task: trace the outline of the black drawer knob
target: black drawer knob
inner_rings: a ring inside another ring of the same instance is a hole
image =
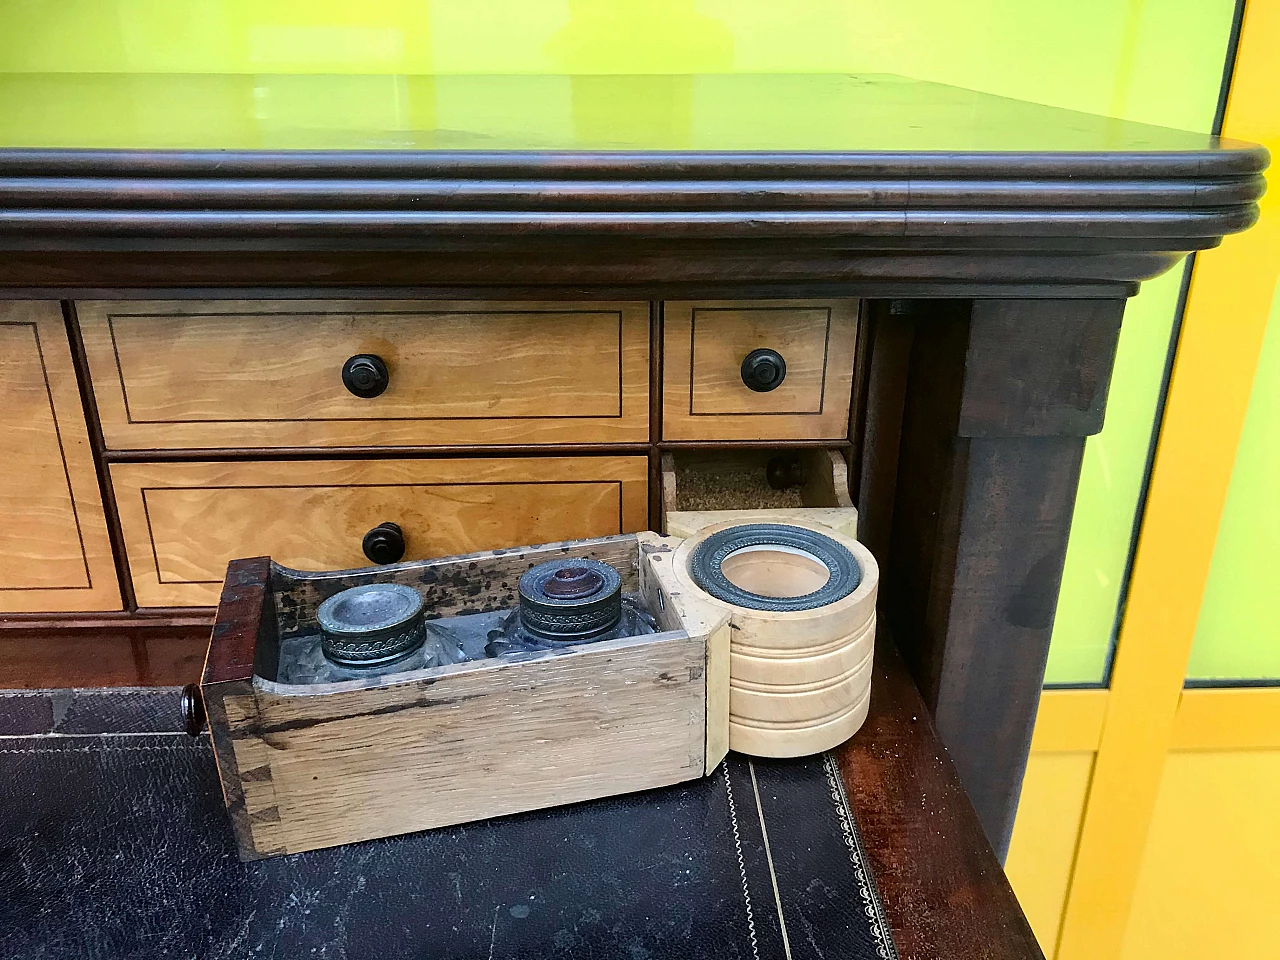
[[[769,486],[775,490],[784,490],[804,485],[807,481],[807,473],[804,462],[798,455],[784,455],[771,457],[766,464],[766,479]]]
[[[786,372],[786,362],[779,353],[771,349],[761,348],[751,351],[742,362],[741,375],[744,385],[756,392],[766,392],[776,389],[783,382]]]
[[[186,732],[193,737],[198,736],[204,729],[206,718],[201,689],[197,683],[189,683],[182,688],[180,705],[183,716]]]
[[[343,383],[349,391],[357,397],[366,398],[377,397],[385,391],[389,384],[389,372],[385,363],[380,357],[370,354],[361,354],[350,357],[343,366],[341,373]]]
[[[374,564],[388,564],[397,562],[403,558],[406,548],[404,535],[398,524],[391,522],[384,522],[368,531],[361,542],[365,556]]]

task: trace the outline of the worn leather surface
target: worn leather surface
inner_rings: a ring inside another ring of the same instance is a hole
[[[0,956],[30,958],[470,958],[691,958],[892,960],[893,954],[837,780],[824,758],[788,762],[750,761],[733,755],[720,770],[700,781],[616,799],[244,864],[237,859],[208,744],[173,735],[10,738],[0,748]]]

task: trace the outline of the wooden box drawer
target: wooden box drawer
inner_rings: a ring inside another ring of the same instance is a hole
[[[59,612],[121,609],[122,602],[83,410],[60,305],[55,302],[13,302],[0,304],[0,407],[4,412],[4,429],[0,434],[0,612]]]
[[[793,521],[819,523],[856,539],[858,534],[858,513],[851,500],[847,463],[841,451],[822,448],[796,450],[759,448],[708,450],[684,448],[663,453],[661,461],[661,530],[664,535],[688,538],[711,524],[748,517],[757,518],[766,514],[781,524]],[[768,478],[776,467],[789,478],[781,488]]]
[[[465,553],[483,549],[632,532],[647,528],[647,458],[585,456],[544,458],[245,462],[119,463],[110,467],[135,593],[140,607],[216,605],[227,563],[230,559],[266,555],[289,567],[317,570],[368,566],[361,540],[371,528],[390,520],[403,529],[407,560]]]
[[[358,301],[150,301],[146,302],[81,302],[77,307],[107,447],[117,449],[591,443],[648,441],[649,304],[645,303],[477,303]],[[364,354],[382,359],[388,375],[385,391],[374,397],[357,397],[343,384],[343,367],[351,357]]]
[[[846,439],[847,433],[857,334],[858,302],[853,300],[791,300],[777,301],[666,302],[664,308],[663,438],[670,440]],[[744,380],[744,361],[755,351],[774,351],[785,362],[785,374],[769,389],[751,389]]]

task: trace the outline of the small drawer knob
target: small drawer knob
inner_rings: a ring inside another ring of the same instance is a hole
[[[804,463],[800,457],[795,455],[779,455],[769,459],[766,464],[766,479],[769,486],[775,490],[784,490],[804,485],[807,481],[807,473]]]
[[[384,522],[369,530],[364,536],[362,542],[363,553],[374,564],[388,564],[397,562],[403,558],[406,548],[405,538],[399,525],[393,522]]]
[[[180,705],[186,732],[193,737],[199,736],[203,730],[206,722],[206,717],[201,688],[198,683],[190,683],[182,687]]]
[[[383,393],[389,385],[389,372],[385,363],[380,357],[370,354],[359,354],[348,359],[343,366],[341,373],[343,383],[350,393],[360,398],[373,398]]]
[[[771,349],[762,348],[751,351],[742,362],[741,375],[744,385],[756,392],[767,392],[775,389],[782,384],[786,374],[786,364],[784,358],[777,352]]]

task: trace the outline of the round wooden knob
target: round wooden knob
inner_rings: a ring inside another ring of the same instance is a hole
[[[741,375],[744,385],[756,392],[767,392],[775,389],[782,384],[786,373],[786,364],[784,358],[777,352],[771,349],[759,348],[750,352],[742,362]]]
[[[341,373],[343,384],[353,395],[363,398],[374,398],[385,392],[389,384],[389,372],[385,363],[380,357],[370,354],[361,354],[350,357],[343,366]]]
[[[781,455],[771,458],[766,465],[766,479],[769,486],[775,490],[783,490],[804,485],[807,480],[807,472],[804,464],[800,457],[793,455]]]
[[[181,693],[181,708],[186,732],[193,737],[198,736],[203,730],[206,720],[205,711],[200,686],[194,682],[183,686]]]
[[[388,564],[397,562],[403,558],[406,548],[405,538],[401,529],[395,522],[384,522],[368,531],[364,536],[362,542],[363,553],[374,564]]]

